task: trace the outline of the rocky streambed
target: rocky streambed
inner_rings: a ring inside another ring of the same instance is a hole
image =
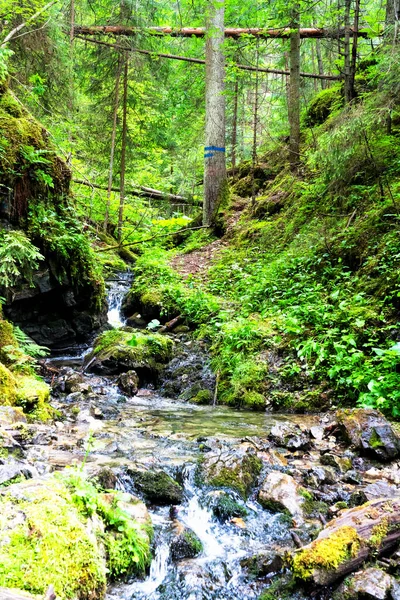
[[[176,354],[153,342],[164,362],[147,363],[137,351],[144,345],[141,337],[129,330],[117,332],[119,352],[115,355],[104,342],[98,354],[56,357],[47,362],[47,372],[53,389],[52,404],[58,415],[50,424],[29,423],[17,408],[0,407],[0,431],[2,450],[0,461],[0,501],[8,504],[8,515],[0,517],[0,555],[8,560],[7,548],[22,526],[27,528],[27,538],[36,540],[36,565],[48,560],[39,518],[30,510],[38,495],[43,506],[52,505],[52,518],[57,526],[57,510],[71,519],[65,489],[71,486],[68,473],[88,481],[73,492],[88,502],[85,535],[80,516],[62,532],[67,539],[85,539],[88,545],[79,551],[108,555],[108,566],[93,558],[89,580],[57,590],[59,597],[101,598],[107,576],[109,600],[221,600],[337,598],[399,598],[400,554],[396,553],[400,532],[400,440],[390,424],[377,411],[345,410],[318,416],[283,415],[238,411],[224,407],[196,404],[161,396],[154,383],[168,391],[166,372],[180,396],[186,380],[176,374]],[[151,541],[152,559],[143,553],[143,569],[123,570],[120,561],[109,562],[118,541],[118,527],[128,528],[131,536],[138,523]],[[28,576],[10,580],[9,588],[22,586],[39,594],[53,584],[51,568],[40,573],[41,581],[34,586],[29,575],[29,557],[21,563]],[[191,347],[204,378],[210,382],[206,358],[185,334],[171,337],[174,346],[185,345],[185,361],[191,363]],[[125,288],[122,284],[111,305],[113,326],[122,327],[119,308]],[[122,510],[116,528],[104,503]],[[59,546],[66,555],[73,550],[60,542]],[[61,554],[56,569],[69,560]],[[136,352],[126,352],[126,340]]]

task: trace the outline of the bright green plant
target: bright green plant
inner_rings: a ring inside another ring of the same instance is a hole
[[[38,267],[40,261],[44,259],[43,255],[39,251],[37,247],[33,245],[24,232],[15,230],[15,231],[4,232],[0,238],[0,284],[6,288],[15,285],[20,278],[26,279],[32,286],[32,277],[33,273]]]

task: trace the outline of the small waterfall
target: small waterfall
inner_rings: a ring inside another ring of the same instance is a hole
[[[107,297],[108,307],[108,315],[107,313],[108,323],[113,327],[118,328],[124,326],[125,322],[121,314],[121,309],[123,300],[130,287],[134,275],[129,271],[118,274],[116,279],[110,280],[108,282],[108,292]]]

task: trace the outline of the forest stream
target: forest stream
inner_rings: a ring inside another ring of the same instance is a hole
[[[232,496],[247,512],[246,524],[241,518],[223,522],[214,515],[212,505],[215,492],[197,487],[195,473],[197,462],[205,446],[221,441],[233,447],[243,441],[257,445],[257,440],[263,437],[267,428],[280,421],[311,426],[318,419],[309,416],[277,415],[184,403],[162,397],[151,389],[141,389],[134,398],[125,397],[111,379],[85,373],[84,380],[94,392],[94,398],[100,398],[100,403],[87,402],[79,407],[76,424],[58,422],[58,437],[47,450],[48,461],[57,469],[69,464],[85,462],[89,475],[102,467],[124,467],[132,462],[146,469],[157,468],[168,472],[181,482],[184,488],[183,501],[171,511],[169,506],[148,506],[155,530],[154,557],[146,580],[121,584],[111,587],[108,593],[108,599],[188,600],[207,599],[229,600],[258,598],[261,583],[246,577],[240,566],[241,560],[276,544],[286,545],[292,543],[288,525],[279,514],[273,514],[263,509],[253,496],[245,504],[237,493],[232,492]],[[169,543],[175,518],[199,537],[203,550],[197,558],[172,561]],[[115,327],[124,327],[124,322],[120,312],[123,297],[130,285],[129,275],[122,274],[109,284],[108,299],[109,304],[108,323]],[[87,349],[78,356],[59,356],[48,359],[48,364],[61,369],[72,368],[80,374],[84,356],[88,353]],[[56,407],[68,413],[68,403],[76,402],[76,394],[59,398]],[[117,488],[132,493],[130,480],[122,475],[118,479]],[[38,462],[43,463],[43,447],[32,447],[29,454],[39,453]]]

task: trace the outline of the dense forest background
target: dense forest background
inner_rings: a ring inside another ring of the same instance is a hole
[[[397,2],[347,2],[225,2],[225,27],[249,30],[225,39],[226,154],[230,189],[220,207],[215,229],[192,229],[200,225],[203,192],[205,100],[205,38],[180,34],[183,27],[204,27],[210,3],[70,2],[2,2],[0,13],[3,43],[0,50],[0,72],[3,88],[0,156],[9,191],[23,171],[37,182],[44,198],[65,191],[50,170],[48,148],[29,137],[11,161],[12,134],[6,131],[14,110],[9,103],[20,103],[46,127],[46,140],[72,171],[71,202],[60,210],[47,200],[31,207],[21,222],[41,252],[45,245],[67,261],[70,247],[86,266],[75,268],[75,280],[86,279],[85,285],[95,286],[99,304],[104,268],[125,268],[124,260],[135,261],[136,279],[131,293],[143,306],[152,305],[159,320],[180,316],[211,344],[220,401],[239,406],[317,411],[336,403],[355,403],[378,407],[395,417],[399,416],[399,343],[397,329],[400,288],[398,219],[400,186],[398,19]],[[217,251],[211,270],[199,274],[171,268],[173,257],[215,244]],[[28,272],[41,257],[33,255],[12,265],[18,278],[24,263]],[[120,26],[121,31],[108,34],[89,29],[98,26]],[[281,34],[252,33],[254,27],[273,29]],[[16,283],[3,266],[3,285]],[[3,236],[4,257],[11,241]],[[169,35],[153,28],[169,26]],[[169,235],[189,225],[187,233]]]

